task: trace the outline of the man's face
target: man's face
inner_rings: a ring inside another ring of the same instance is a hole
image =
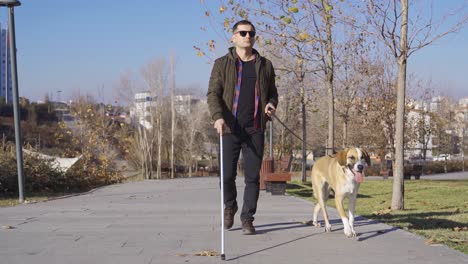
[[[252,27],[251,25],[239,25],[235,31],[234,30],[233,35],[231,39],[235,47],[244,48],[252,48],[255,42],[255,35],[254,37],[255,32]]]

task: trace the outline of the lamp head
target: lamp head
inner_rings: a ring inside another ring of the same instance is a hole
[[[21,5],[20,1],[16,0],[0,0],[0,6],[5,6],[10,7],[19,6]]]

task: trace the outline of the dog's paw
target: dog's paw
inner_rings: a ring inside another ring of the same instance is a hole
[[[331,232],[331,225],[326,225],[325,228],[325,232]]]
[[[318,221],[314,221],[313,223],[312,221],[312,225],[315,227],[321,227],[321,225]]]
[[[350,230],[344,232],[346,236],[346,237],[350,238],[352,237],[356,237],[356,232],[354,230],[348,231]]]

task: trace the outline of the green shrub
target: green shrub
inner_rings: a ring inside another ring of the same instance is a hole
[[[23,155],[23,166],[24,188],[25,192],[38,192],[61,191],[52,179],[63,177],[63,173],[58,170],[53,168],[50,161],[40,159],[27,155]],[[11,146],[6,148],[0,149],[0,195],[3,195],[13,193],[17,193],[18,189],[18,180],[16,156],[15,152]]]
[[[117,172],[113,171],[109,165],[97,159],[83,159],[80,164],[76,164],[65,173],[58,169],[54,168],[53,164],[48,160],[40,159],[30,155],[24,155],[23,160],[24,189],[26,193],[61,193],[85,191],[100,186],[120,182],[121,179]],[[0,196],[5,196],[18,193],[18,181],[15,151],[13,147],[10,146],[5,148],[0,148]]]
[[[436,174],[445,173],[445,165],[447,166],[447,173],[454,172],[458,172],[463,170],[463,164],[461,160],[450,160],[445,164],[445,161],[434,161],[426,162],[423,166],[423,174],[427,175],[432,174]],[[380,165],[376,164],[366,168],[366,176],[380,176]],[[409,171],[409,174],[414,175],[414,164],[410,165],[405,165],[405,172]],[[465,166],[468,166],[468,162],[467,161]]]
[[[432,174],[445,173],[445,166],[447,166],[447,172],[455,172],[462,171],[463,169],[463,162],[460,160],[450,160],[446,161],[439,161],[427,162],[425,165],[424,170],[424,174]],[[464,165],[467,167],[468,163]]]

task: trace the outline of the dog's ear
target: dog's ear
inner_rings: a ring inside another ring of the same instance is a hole
[[[371,166],[371,160],[369,155],[367,151],[366,150],[362,150],[363,156],[363,157],[368,165],[369,166]]]
[[[347,155],[348,149],[344,149],[344,150],[339,151],[336,155],[338,163],[342,166],[346,166],[347,162]]]

